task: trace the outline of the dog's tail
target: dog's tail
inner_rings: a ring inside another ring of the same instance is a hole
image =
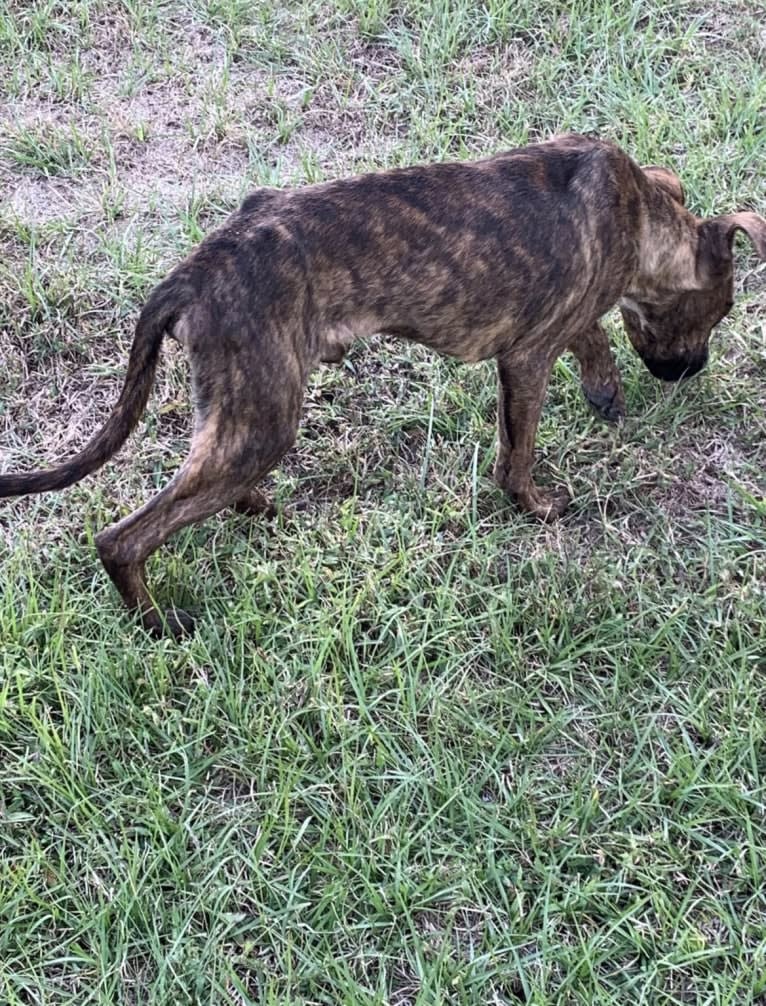
[[[172,275],[154,289],[140,315],[130,353],[126,375],[118,401],[103,426],[80,452],[68,461],[52,469],[27,473],[0,475],[0,498],[62,489],[75,483],[101,466],[117,452],[127,439],[143,413],[153,384],[161,345],[165,332],[181,311],[186,299],[183,281]]]

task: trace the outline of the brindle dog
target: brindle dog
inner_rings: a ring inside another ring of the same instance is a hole
[[[526,511],[547,520],[563,513],[566,496],[543,493],[531,479],[535,435],[548,379],[557,356],[569,348],[579,361],[585,396],[606,419],[619,419],[625,410],[620,378],[599,319],[618,303],[631,341],[651,372],[666,381],[692,375],[706,364],[709,333],[731,308],[733,292],[732,245],[736,230],[745,231],[761,258],[766,259],[766,219],[748,211],[701,221],[686,210],[679,180],[667,168],[641,168],[611,143],[578,136],[566,136],[471,163],[445,163],[392,170],[292,190],[258,189],[154,289],[139,317],[122,394],[104,426],[77,456],[50,471],[0,476],[0,497],[65,488],[104,464],[126,440],[146,406],[163,337],[167,332],[185,346],[191,362],[196,424],[188,458],[171,482],[146,505],[96,536],[101,559],[128,607],[139,612],[148,630],[178,634],[191,629],[191,618],[181,610],[159,611],[146,587],[145,560],[176,531],[229,505],[262,512],[267,503],[255,487],[296,440],[305,382],[316,363],[340,360],[353,339],[378,331],[393,333],[467,362],[497,360],[499,450],[494,472],[497,482]]]

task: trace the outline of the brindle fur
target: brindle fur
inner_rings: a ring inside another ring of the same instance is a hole
[[[494,477],[523,509],[547,520],[563,512],[566,497],[542,492],[531,479],[535,433],[550,372],[557,357],[568,348],[579,359],[585,396],[604,417],[618,420],[625,411],[620,379],[599,319],[618,302],[633,345],[654,374],[670,380],[693,373],[705,363],[709,333],[732,305],[732,235],[739,228],[748,234],[762,258],[766,258],[766,221],[750,212],[701,222],[684,209],[681,184],[673,173],[660,167],[640,168],[614,145],[595,139],[568,135],[472,163],[446,163],[393,170],[291,190],[259,189],[156,287],[140,315],[121,398],[104,426],[78,456],[50,471],[0,476],[0,497],[64,488],[101,466],[123,444],[145,408],[165,332],[185,345],[191,364],[195,406],[195,428],[188,458],[171,482],[148,504],[96,536],[100,557],[127,605],[138,611],[149,630],[181,633],[192,625],[185,612],[158,610],[146,588],[144,562],[172,533],[229,505],[259,513],[270,505],[255,487],[295,442],[305,382],[317,363],[340,360],[354,338],[378,331],[393,333],[467,362],[497,360],[499,448]]]

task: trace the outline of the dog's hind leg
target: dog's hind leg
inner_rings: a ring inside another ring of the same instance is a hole
[[[606,334],[599,322],[584,330],[571,340],[568,348],[575,356],[580,366],[582,391],[586,399],[596,413],[604,419],[613,422],[620,422],[625,416],[625,401],[620,374],[613,356]]]
[[[157,608],[146,585],[145,562],[170,536],[181,529],[247,497],[252,487],[274,467],[293,443],[297,431],[301,392],[285,395],[285,387],[278,402],[266,392],[255,402],[249,401],[242,410],[211,410],[195,432],[188,458],[170,484],[140,509],[97,535],[96,542],[102,562],[128,607],[139,612],[145,628],[158,635],[166,630],[176,636],[192,630],[192,620],[185,612],[174,608],[164,614]]]
[[[521,509],[545,520],[553,520],[562,514],[568,502],[565,492],[545,493],[537,487],[531,477],[536,432],[548,381],[554,360],[551,355],[547,360],[497,357],[498,383],[498,454],[493,473],[497,484],[517,502]]]

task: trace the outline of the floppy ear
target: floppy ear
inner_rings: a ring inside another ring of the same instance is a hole
[[[745,211],[712,218],[701,223],[698,233],[698,244],[696,264],[698,278],[707,285],[715,283],[717,276],[730,267],[733,257],[733,243],[736,232],[741,230],[748,236],[760,258],[766,261],[766,219],[753,212]]]
[[[663,189],[676,201],[681,205],[685,205],[685,194],[679,178],[674,172],[667,168],[655,165],[642,166],[642,170],[650,180]]]
[[[734,235],[738,230],[744,232],[750,239],[757,253],[762,260],[766,260],[766,219],[753,212],[744,211],[715,218],[708,222],[719,229],[728,247],[728,253],[732,253]]]

